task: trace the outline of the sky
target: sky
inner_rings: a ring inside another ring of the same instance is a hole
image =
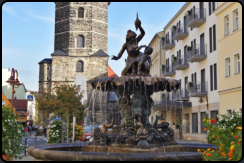
[[[17,70],[20,78],[23,82],[27,90],[38,91],[39,69],[39,62],[45,58],[51,58],[50,54],[54,52],[55,12],[55,2],[7,2],[2,5],[2,68],[13,68]],[[111,60],[111,56],[113,55],[117,56],[125,41],[126,34],[129,29],[135,32],[139,35],[140,31],[135,29],[134,23],[136,19],[136,13],[138,13],[141,24],[146,33],[142,40],[140,41],[139,45],[148,45],[155,34],[163,30],[165,26],[186,2],[111,2],[108,8],[108,52],[109,57],[108,64],[118,76],[121,76],[121,72],[125,66],[125,59],[127,56],[127,52],[125,51],[122,57],[118,61]]]

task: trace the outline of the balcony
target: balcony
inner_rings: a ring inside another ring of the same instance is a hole
[[[189,14],[191,15],[187,17],[187,26],[190,27],[198,28],[199,27],[204,23],[206,22],[206,10],[205,8],[201,9],[197,8],[196,10],[195,8],[195,13],[193,10],[193,13]]]
[[[169,39],[165,38],[165,39],[162,43],[162,49],[167,50],[171,50],[175,45],[174,40],[173,39]]]
[[[189,97],[201,97],[204,93],[206,96],[207,92],[207,82],[196,82],[195,84],[194,82],[190,89]]]
[[[154,107],[153,105],[152,110],[157,111],[163,111],[176,109],[179,110],[177,109],[182,109],[182,105],[185,109],[186,108],[192,107],[192,103],[187,101],[181,100],[183,101],[175,101],[173,100],[173,96],[171,92],[164,92],[164,96],[163,97],[162,96],[160,101],[154,101]]]
[[[180,90],[175,92],[173,95],[173,101],[189,101],[188,90],[187,90],[184,88]]]
[[[206,55],[207,50],[206,45],[203,44],[203,45],[198,44],[194,46],[190,49],[188,49],[187,54],[187,61],[190,62],[199,62],[207,58],[207,53]]]
[[[175,74],[174,69],[171,67],[167,67],[167,66],[163,69],[162,74],[162,76],[166,76],[164,77],[170,76],[174,76]]]
[[[173,69],[176,70],[184,70],[188,68],[189,66],[188,62],[187,61],[186,57],[182,56],[178,56],[180,57],[177,57],[175,62],[173,62],[172,66],[173,64]]]
[[[176,29],[173,33],[173,39],[176,40],[183,40],[184,39],[188,36],[187,27],[188,26],[182,25],[182,27],[178,28],[177,26]]]

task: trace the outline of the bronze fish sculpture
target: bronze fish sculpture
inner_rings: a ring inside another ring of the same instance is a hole
[[[138,14],[137,12],[137,17],[135,23],[136,31],[141,24],[141,22],[138,18]]]

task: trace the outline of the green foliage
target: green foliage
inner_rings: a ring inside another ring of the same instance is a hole
[[[225,129],[229,128],[234,134],[239,130],[235,128],[238,127],[236,126],[242,127],[242,113],[240,112],[234,112],[234,111],[229,114],[223,115],[218,115],[218,121],[216,125],[217,128],[221,128]],[[212,143],[213,139],[211,138],[212,134],[210,133],[209,132],[207,139],[209,143]]]
[[[215,144],[215,150],[207,149],[209,150],[204,150],[198,149],[198,152],[202,154],[203,156],[203,160],[210,161],[238,161],[241,159],[242,155],[242,126],[238,121],[242,122],[242,114],[240,113],[236,113],[228,115],[223,116],[219,116],[223,118],[224,119],[221,119],[219,123],[213,122],[215,121],[212,117],[208,120],[204,119],[204,123],[205,129],[203,129],[208,131],[208,138],[212,141],[211,143]],[[236,116],[237,121],[233,119]],[[240,126],[236,125],[240,124]],[[231,123],[234,122],[236,123]]]
[[[52,83],[52,91],[44,89],[42,90],[41,91],[39,95],[35,97],[38,102],[38,111],[45,111],[45,115],[48,119],[50,113],[52,113],[56,116],[60,116],[62,120],[66,121],[67,119],[67,111],[69,114],[69,121],[71,124],[73,117],[77,117],[76,118],[77,121],[81,121],[84,117],[84,107],[81,103],[82,94],[80,92],[80,87],[73,85],[72,85],[67,82],[61,82],[63,83],[55,82],[57,83]]]
[[[61,127],[61,121],[58,120],[53,122],[48,126],[48,133],[47,135],[48,139],[47,144],[51,144],[62,143]],[[66,134],[65,136],[64,132],[65,133],[63,130],[63,135],[64,141],[65,139]]]
[[[12,156],[17,159],[20,159],[23,158],[19,155],[25,150],[25,145],[22,144],[22,137],[26,135],[20,130],[24,130],[23,126],[17,122],[18,117],[19,116],[11,111],[11,107],[7,106],[8,107],[3,106],[2,109],[2,154],[4,154],[8,156]]]

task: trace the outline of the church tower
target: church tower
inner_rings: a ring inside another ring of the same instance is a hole
[[[109,55],[107,54],[108,24],[108,6],[111,2],[55,2],[55,30],[54,51],[51,55],[52,58],[46,58],[39,62],[39,92],[43,88],[51,89],[54,82],[60,82],[67,81],[71,84],[75,84],[75,74],[85,76],[87,77],[87,90],[89,94],[90,81],[94,79],[104,78],[108,77],[108,63]],[[45,119],[42,123],[43,128],[47,127],[48,121]]]
[[[86,76],[88,81],[94,79],[107,77],[108,60],[107,49],[108,21],[108,8],[109,2],[55,2],[56,6],[55,15],[55,36],[54,51],[63,50],[67,55],[52,54],[52,81],[63,81],[67,80],[70,82],[74,82],[74,75],[76,74]]]

